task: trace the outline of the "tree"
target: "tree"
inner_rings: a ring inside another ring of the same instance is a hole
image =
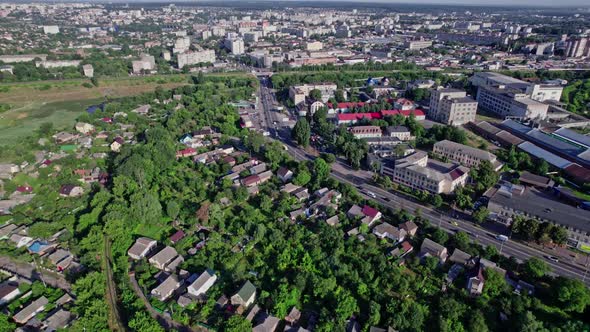
[[[225,323],[223,329],[224,332],[236,332],[251,331],[252,329],[252,325],[250,321],[246,320],[243,316],[237,315],[232,315]]]
[[[551,270],[549,266],[543,261],[536,257],[532,257],[525,262],[524,267],[524,271],[527,276],[532,279],[537,279],[542,277]]]
[[[466,250],[470,247],[470,242],[469,237],[466,232],[460,231],[453,235],[451,239],[451,243],[454,247],[459,249],[462,250]]]
[[[322,99],[322,94],[320,90],[318,89],[314,89],[309,92],[309,97],[312,99],[317,101],[321,101]]]
[[[261,149],[261,148],[264,144],[264,136],[259,132],[254,131],[250,131],[244,140],[244,143],[247,148],[252,150],[255,153],[259,153]]]
[[[301,186],[305,186],[311,179],[311,174],[308,172],[304,170],[300,170],[297,174],[293,181],[294,184]]]
[[[316,158],[313,163],[314,164],[313,168],[315,177],[316,179],[316,183],[320,183],[329,177],[331,168],[330,167],[330,166],[324,159],[320,158]]]
[[[440,194],[436,194],[432,196],[431,195],[432,201],[432,205],[436,207],[436,208],[440,208],[443,204],[444,203],[443,200],[442,196]]]
[[[359,310],[357,302],[355,298],[347,291],[343,287],[338,287],[336,291],[336,297],[337,307],[336,305],[335,313],[340,321],[344,321],[350,318],[353,314]]]
[[[485,283],[483,291],[483,296],[487,299],[492,299],[497,298],[501,294],[507,291],[508,285],[504,277],[497,271],[493,269],[485,269],[484,271]]]
[[[334,154],[330,153],[322,153],[321,156],[328,164],[332,164],[333,163],[336,161],[336,158]]]
[[[16,325],[10,320],[8,316],[2,313],[0,313],[0,331],[13,331],[16,329]]]
[[[171,200],[169,201],[168,202],[166,208],[166,212],[169,217],[174,220],[177,218],[180,211],[180,207],[178,203],[175,201]]]
[[[588,305],[590,305],[590,290],[586,287],[584,283],[579,280],[561,277],[557,277],[555,282],[556,286],[554,296],[561,305],[560,308],[566,311],[581,313],[583,313]]]
[[[518,327],[519,325],[518,332],[544,332],[548,331],[544,326],[543,322],[537,319],[531,311],[527,311],[525,314],[521,314],[518,320]]]
[[[146,313],[143,311],[137,311],[132,319],[128,322],[129,327],[134,331],[149,332],[164,332],[164,329],[160,326],[158,322],[157,322]]]
[[[472,312],[471,311],[470,317],[471,316],[468,323],[468,331],[471,332],[486,332],[490,331],[486,323],[485,318],[483,314],[480,310],[476,310]]]
[[[308,147],[311,134],[311,129],[309,124],[306,118],[300,118],[297,122],[293,128],[292,133],[292,138],[300,145],[304,147]]]
[[[488,218],[489,214],[489,210],[485,207],[482,206],[475,210],[472,215],[475,220],[479,223],[481,223],[485,221]]]

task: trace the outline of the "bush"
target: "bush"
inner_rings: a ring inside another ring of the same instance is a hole
[[[81,85],[84,87],[90,89],[94,87],[91,83],[86,82]]]

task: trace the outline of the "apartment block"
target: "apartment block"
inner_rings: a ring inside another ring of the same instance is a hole
[[[311,42],[306,42],[305,45],[305,50],[310,51],[318,51],[322,50],[323,46],[323,43],[319,41],[315,41]]]
[[[434,144],[433,148],[433,152],[438,155],[449,159],[468,167],[477,167],[483,161],[489,161],[497,172],[502,166],[495,155],[487,151],[475,148],[448,140],[444,140]]]
[[[231,53],[235,55],[239,55],[244,54],[245,47],[244,46],[244,42],[242,39],[238,38],[229,38],[224,41],[224,47],[231,52]]]
[[[289,96],[296,106],[297,105],[304,101],[309,94],[312,90],[316,89],[320,91],[322,95],[322,102],[327,102],[329,98],[333,96],[335,91],[337,90],[337,85],[333,83],[319,83],[313,84],[307,84],[294,86],[290,87],[289,92]]]
[[[441,100],[439,104],[439,110],[435,119],[437,121],[448,125],[459,126],[470,122],[475,121],[478,104],[478,102],[471,97],[451,98],[446,97]]]
[[[405,44],[406,49],[411,50],[418,50],[430,47],[432,46],[432,41],[426,40],[418,40],[414,41],[406,41]]]
[[[431,89],[429,117],[436,121],[449,125],[462,125],[475,120],[478,102],[466,96],[466,92],[458,89]]]
[[[517,93],[521,93],[534,100],[541,102],[549,100],[559,101],[563,90],[563,87],[559,85],[547,84],[536,84],[530,83],[505,75],[493,72],[476,72],[470,79],[470,81],[473,85],[481,88],[486,86],[491,87],[495,87],[517,91]]]
[[[429,160],[427,152],[422,151],[418,151],[408,156],[395,161],[392,178],[394,182],[407,186],[413,189],[424,190],[436,194],[450,194],[459,186],[464,186],[468,178],[469,168],[458,164],[445,163],[434,160]]]
[[[201,51],[189,52],[181,53],[177,55],[178,68],[181,69],[187,65],[192,65],[202,63],[214,63],[216,60],[216,58],[214,50],[203,50]]]

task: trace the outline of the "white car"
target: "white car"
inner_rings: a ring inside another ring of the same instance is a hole
[[[373,198],[377,198],[376,194],[370,191],[367,191],[366,194],[371,197]]]

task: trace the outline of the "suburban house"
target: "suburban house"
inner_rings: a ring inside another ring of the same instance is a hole
[[[481,295],[484,286],[485,280],[483,274],[483,266],[478,263],[472,270],[468,272],[467,277],[468,279],[466,288],[471,296],[476,296]]]
[[[47,298],[43,296],[34,301],[26,307],[24,308],[13,316],[14,321],[19,324],[25,324],[36,315],[44,310],[46,306],[49,302]]]
[[[373,228],[372,233],[376,236],[381,239],[388,238],[396,243],[402,241],[407,233],[403,229],[399,229],[391,224],[385,222],[385,223],[380,224]]]
[[[157,241],[146,237],[139,237],[135,242],[132,247],[128,251],[128,255],[133,259],[138,260],[146,257],[157,245]]]
[[[173,245],[177,243],[181,240],[186,236],[185,232],[181,230],[179,230],[173,234],[169,239]]]
[[[180,265],[180,264],[184,262],[184,260],[183,256],[179,255],[178,255],[169,263],[166,266],[164,270],[168,272],[175,272],[176,270]]]
[[[281,167],[277,172],[277,175],[282,182],[285,183],[291,180],[293,176],[294,175],[292,171],[291,171],[285,167]]]
[[[157,268],[160,269],[164,269],[168,263],[172,262],[178,255],[177,251],[173,248],[169,246],[166,246],[166,247],[153,256],[149,259],[149,263],[153,265]]]
[[[88,134],[94,131],[95,129],[95,127],[91,124],[82,122],[78,122],[75,126],[76,131],[77,131],[83,134]]]
[[[20,291],[18,287],[18,285],[16,285],[9,283],[5,283],[1,285],[0,286],[0,305],[2,305],[8,303],[20,295]]]
[[[74,317],[71,312],[60,308],[60,309],[56,311],[45,319],[42,323],[42,326],[46,329],[43,331],[54,331],[61,330],[67,328]]]
[[[387,126],[385,130],[385,136],[398,138],[398,139],[402,141],[406,141],[414,139],[414,138],[411,134],[410,130],[407,127],[403,126]]]
[[[369,227],[377,220],[381,219],[382,215],[378,210],[366,204],[362,209],[358,205],[354,205],[347,211],[347,216],[352,219],[361,218],[361,222],[369,226]]]
[[[111,151],[116,152],[120,152],[120,148],[123,146],[124,142],[123,138],[119,137],[116,137],[110,145],[110,147]]]
[[[174,293],[182,285],[175,275],[170,275],[167,279],[151,291],[151,295],[163,302],[170,298]]]
[[[131,111],[132,113],[136,113],[142,115],[146,115],[149,111],[151,109],[151,105],[147,104],[148,105],[143,105]]]
[[[187,149],[178,150],[176,153],[176,158],[186,157],[190,157],[194,156],[198,154],[197,150],[193,148],[185,148]]]
[[[416,233],[418,229],[417,225],[412,221],[410,220],[399,225],[400,230],[404,230],[408,236],[413,237]]]
[[[217,277],[213,270],[207,269],[190,285],[188,287],[187,291],[191,294],[198,297],[204,294],[213,286],[217,279]]]
[[[250,306],[254,302],[256,295],[256,288],[250,281],[246,281],[239,291],[231,297],[231,305],[242,306],[246,308]]]
[[[62,185],[59,191],[60,196],[65,197],[78,197],[82,195],[83,195],[84,191],[82,187],[81,186],[71,185]]]
[[[469,254],[464,252],[456,248],[455,250],[454,248],[453,254],[449,257],[449,261],[456,264],[465,265],[469,264],[472,258],[473,257]]]
[[[421,246],[420,251],[420,258],[429,257],[434,257],[439,258],[440,262],[443,263],[445,262],[448,256],[447,248],[427,238],[425,238]]]
[[[277,328],[280,321],[280,319],[276,317],[272,316],[267,316],[262,323],[254,327],[253,326],[252,332],[268,332],[275,331]]]
[[[404,241],[397,247],[389,252],[389,256],[390,255],[396,258],[402,258],[408,254],[409,253],[413,251],[413,247],[408,241]]]

